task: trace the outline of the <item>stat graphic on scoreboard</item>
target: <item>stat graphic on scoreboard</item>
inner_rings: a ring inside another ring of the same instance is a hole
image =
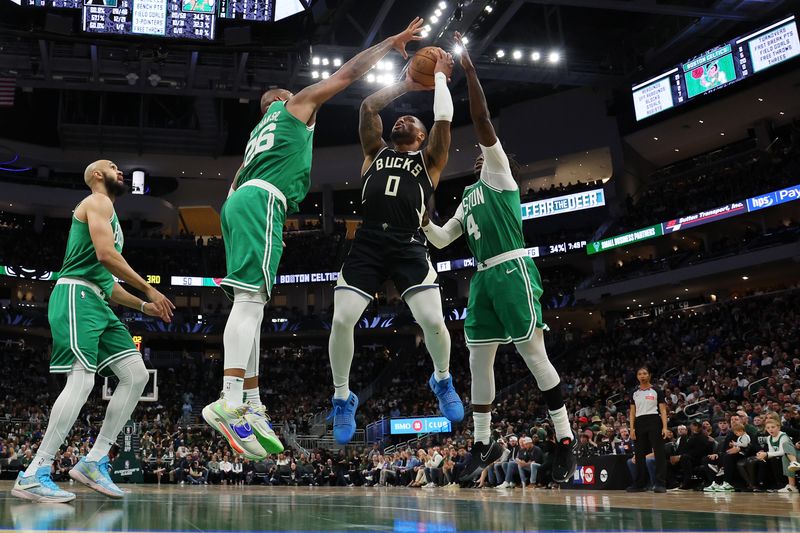
[[[215,18],[216,0],[86,0],[83,10],[83,29],[88,32],[115,34],[132,34],[189,39],[213,39],[215,34]]]
[[[700,95],[707,94],[747,78],[764,70],[800,55],[797,24],[793,15],[744,36],[738,37],[687,60],[670,70],[632,87],[632,94],[636,119],[641,120],[688,102]]]

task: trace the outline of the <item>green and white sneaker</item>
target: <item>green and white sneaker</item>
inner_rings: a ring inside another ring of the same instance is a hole
[[[715,482],[712,483],[712,484],[708,486],[703,489],[704,492],[717,492],[721,490],[721,485],[719,485]]]
[[[280,453],[284,451],[284,447],[280,440],[272,428],[270,422],[270,418],[266,413],[266,408],[262,405],[255,406],[247,402],[250,409],[243,417],[249,423],[258,442],[267,453],[274,454]]]
[[[721,491],[727,492],[731,492],[735,491],[735,487],[728,483],[729,482],[725,482],[720,485],[719,486],[718,490]]]
[[[51,478],[51,465],[46,465],[37,469],[35,474],[30,476],[24,476],[24,472],[20,471],[11,492],[12,495],[19,498],[39,503],[65,503],[73,501],[76,497],[73,493],[61,489]]]
[[[245,419],[245,415],[251,410],[247,403],[233,409],[229,409],[223,396],[203,409],[202,415],[207,424],[224,436],[233,450],[248,459],[259,461],[265,459],[268,455],[259,442],[250,423]]]

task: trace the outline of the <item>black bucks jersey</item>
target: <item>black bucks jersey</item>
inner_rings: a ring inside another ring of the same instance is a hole
[[[427,203],[433,192],[433,185],[426,168],[422,152],[401,152],[385,147],[379,152],[363,177],[362,184],[362,208],[363,224],[356,234],[351,250],[343,265],[336,288],[356,291],[369,299],[379,290],[385,281],[391,279],[403,298],[415,290],[438,287],[436,272],[431,263],[420,226]]]
[[[422,151],[412,152],[401,152],[385,147],[379,153],[363,177],[362,184],[362,215],[366,227],[381,227],[385,224],[388,228],[414,232],[419,228],[428,201],[433,193],[433,185],[426,168]]]

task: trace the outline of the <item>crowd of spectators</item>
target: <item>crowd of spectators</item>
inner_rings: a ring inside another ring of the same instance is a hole
[[[794,443],[800,441],[800,343],[800,291],[796,290],[676,311],[661,316],[618,321],[591,335],[549,343],[549,350],[560,373],[575,433],[580,436],[576,454],[583,459],[606,454],[631,455],[628,409],[637,364],[647,363],[664,389],[672,432],[667,440],[670,486],[686,489],[759,490],[784,486],[779,460],[762,461],[768,420],[775,420]],[[403,485],[434,488],[458,483],[472,446],[470,423],[457,424],[451,434],[434,436],[384,452],[381,447],[337,452],[323,449],[287,451],[264,462],[239,461],[210,428],[192,423],[191,413],[211,399],[213,391],[197,384],[219,382],[220,361],[190,361],[159,373],[159,403],[142,403],[133,417],[141,425],[141,456],[148,480],[183,483],[236,483],[358,485]],[[485,487],[549,486],[549,462],[554,442],[543,401],[521,359],[508,347],[501,350],[496,361],[498,394],[493,415],[493,431],[504,449],[504,459],[474,477],[465,485]],[[3,415],[0,443],[0,465],[30,461],[59,384],[43,372],[47,351],[39,347],[1,346],[9,380],[27,386],[5,391],[0,408]],[[393,362],[391,350],[364,347],[354,366],[353,388],[359,391],[372,382],[376,391],[359,409],[359,428],[382,417],[436,414],[436,400],[425,385],[430,363],[422,347]],[[307,387],[312,382],[327,383],[328,371],[324,347],[295,345],[271,350],[262,365],[265,370],[264,396],[278,432],[284,435],[307,432],[309,416],[326,408],[329,394],[326,387]],[[95,393],[55,463],[57,476],[85,453],[102,420],[104,405]],[[468,355],[461,335],[454,336],[451,372],[464,400],[469,401]],[[740,424],[752,439],[746,450],[737,445]]]

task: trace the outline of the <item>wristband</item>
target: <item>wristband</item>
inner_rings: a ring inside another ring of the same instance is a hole
[[[146,301],[142,301],[142,303],[140,307],[140,312],[144,313],[144,308],[147,302]]]

